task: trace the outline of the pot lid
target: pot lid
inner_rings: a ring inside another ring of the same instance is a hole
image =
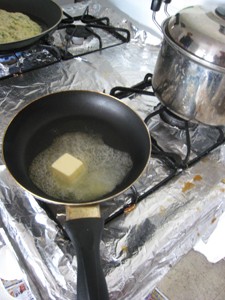
[[[218,7],[213,11],[207,11],[207,9],[200,6],[193,6],[183,9],[174,16],[170,17],[164,24],[164,34],[170,39],[174,41],[177,45],[191,54],[192,58],[201,58],[203,64],[206,62],[214,65],[214,67],[225,68],[225,6]]]

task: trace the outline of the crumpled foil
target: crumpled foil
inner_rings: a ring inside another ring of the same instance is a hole
[[[105,225],[100,248],[110,299],[145,299],[172,266],[186,253],[190,250],[199,238],[208,239],[225,207],[225,182],[224,178],[225,154],[225,146],[222,145],[189,169],[182,171],[164,186],[156,191],[140,202],[133,209],[113,219]],[[0,137],[1,145],[5,129],[17,112],[30,102],[49,93],[66,90],[91,90],[109,93],[113,86],[131,86],[142,80],[146,73],[153,72],[159,49],[151,44],[151,35],[135,25],[117,10],[105,7],[102,1],[86,1],[65,6],[70,13],[77,9],[81,10],[89,3],[90,12],[101,16],[109,15],[114,25],[129,28],[132,42],[67,61],[62,61],[48,67],[1,81],[0,100],[1,115],[0,122],[1,126]],[[0,217],[2,223],[26,273],[33,293],[36,299],[76,299],[76,283],[77,271],[76,254],[63,229],[64,212],[60,207],[53,221],[37,200],[27,192],[18,187],[7,170],[1,155],[0,178]],[[177,153],[184,157],[186,152],[185,138],[183,132],[162,123],[158,117],[154,117],[148,124],[152,136],[168,151]],[[161,181],[169,172],[159,159],[152,157],[144,175],[135,184],[137,192],[141,195],[147,189]],[[123,100],[144,119],[159,102],[155,96],[131,96]],[[195,157],[196,153],[215,139],[215,130],[201,126],[191,131],[191,135],[194,140],[194,148],[190,157]],[[111,201],[101,204],[102,216],[106,219],[114,213],[129,200],[131,192],[129,189],[126,193]],[[185,189],[187,183],[191,183],[191,188]]]

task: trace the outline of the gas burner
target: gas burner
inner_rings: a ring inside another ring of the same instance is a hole
[[[191,129],[195,129],[197,126],[197,124],[183,119],[175,114],[165,107],[160,111],[159,115],[163,121],[172,126],[175,127],[179,128],[181,130],[185,130],[187,127]],[[162,104],[159,104],[159,108],[161,105]]]
[[[85,39],[93,37],[93,33],[84,25],[76,25],[74,26],[73,26],[66,28],[66,35],[65,37],[67,41],[71,41],[73,44],[82,45]]]
[[[76,25],[76,26],[68,28],[66,28],[66,32],[68,37],[74,37],[83,38],[85,39],[91,36],[92,36],[92,32],[89,31],[85,25]]]

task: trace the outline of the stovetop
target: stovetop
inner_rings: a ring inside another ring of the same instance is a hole
[[[115,219],[123,214],[130,212],[135,209],[139,202],[145,199],[160,188],[166,187],[166,184],[189,168],[203,159],[211,152],[225,142],[225,132],[224,128],[219,126],[215,127],[192,122],[181,118],[169,110],[163,105],[159,103],[154,107],[153,111],[146,116],[144,121],[148,127],[151,135],[152,150],[151,151],[151,159],[159,162],[160,170],[160,176],[158,180],[146,180],[149,176],[153,176],[157,177],[157,173],[153,174],[151,166],[151,161],[146,173],[140,178],[140,183],[136,183],[123,195],[124,201],[116,206],[110,209],[106,209],[103,215],[105,219],[105,224]],[[135,97],[138,95],[155,96],[152,87],[152,74],[148,73],[144,77],[142,81],[137,83],[131,87],[119,86],[113,87],[110,92],[110,95],[114,96],[121,100],[128,97]],[[40,202],[40,205],[45,209],[48,214],[62,229],[66,219],[65,210],[63,206],[57,206]],[[194,187],[194,183],[187,182],[183,189],[184,192]],[[201,175],[196,175],[194,181],[202,181]],[[174,145],[177,145],[177,149],[174,149]],[[165,140],[165,135],[168,138]]]
[[[225,190],[224,167],[225,163],[224,128],[216,128],[198,124],[188,124],[179,119],[174,122],[173,113],[171,125],[171,114],[161,106],[159,101],[152,93],[151,87],[144,85],[151,82],[150,72],[154,74],[154,67],[159,49],[150,45],[148,33],[138,28],[126,17],[100,4],[101,0],[90,0],[89,5],[91,15],[105,16],[109,14],[113,25],[129,28],[131,35],[130,42],[82,56],[76,59],[61,60],[46,67],[1,80],[0,99],[0,125],[2,129],[0,133],[1,141],[5,130],[17,112],[32,101],[49,93],[66,90],[90,90],[108,93],[114,88],[122,85],[123,89],[116,92],[116,96],[133,109],[146,122],[151,134],[153,147],[152,156],[147,167],[146,172],[132,188],[118,198],[102,204],[101,211],[106,223],[101,244],[103,267],[109,289],[110,299],[115,300],[145,299],[165,274],[186,252],[190,250],[199,238],[206,238],[212,231],[225,207]],[[0,171],[0,213],[3,225],[24,268],[27,272],[27,277],[34,293],[40,298],[72,300],[76,291],[76,276],[77,272],[76,257],[69,241],[56,223],[65,217],[59,213],[55,216],[57,222],[53,221],[30,194],[19,188],[5,168],[3,160],[1,160]],[[71,15],[81,15],[85,9],[87,0],[77,4],[82,10],[72,7],[65,10]],[[136,89],[140,81],[145,87],[142,95],[138,94]],[[130,86],[135,87],[122,99],[121,94]],[[200,152],[203,156],[200,160],[196,157]],[[219,146],[212,150],[214,143]],[[191,149],[188,148],[190,136]],[[160,187],[161,182],[166,184]]]
[[[97,17],[89,13],[89,7],[87,6],[81,15],[73,15],[77,12],[72,10],[72,16],[65,11],[63,13],[64,17],[54,33],[49,34],[33,45],[20,50],[7,53],[0,53],[0,79],[3,79],[25,73],[26,72],[45,67],[63,60],[68,60],[98,51],[117,46],[130,41],[130,33],[127,29],[113,26],[110,21],[109,17]]]

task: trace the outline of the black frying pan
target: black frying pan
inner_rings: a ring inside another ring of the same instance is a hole
[[[27,190],[40,200],[57,204],[65,205],[67,215],[66,230],[77,250],[78,270],[77,294],[79,300],[103,300],[108,299],[107,285],[101,267],[99,247],[103,225],[103,221],[100,216],[99,203],[113,198],[126,190],[139,178],[146,166],[150,157],[151,144],[148,130],[141,118],[131,109],[116,98],[95,92],[85,91],[66,91],[48,95],[32,102],[15,116],[5,133],[3,141],[3,157],[8,169],[18,184]],[[74,131],[92,132],[100,134],[106,144],[116,149],[129,153],[133,162],[133,167],[126,177],[112,192],[92,201],[82,201],[82,203],[68,202],[63,199],[57,199],[46,194],[34,185],[29,176],[28,168],[36,155],[48,147],[56,137],[68,132],[76,132]]]
[[[20,12],[25,14],[29,16],[32,20],[36,22],[42,27],[42,31],[40,34],[24,40],[8,43],[0,44],[0,52],[8,52],[13,50],[17,50],[31,45],[37,41],[45,35],[49,34],[50,32],[55,30],[57,26],[60,22],[62,17],[62,10],[56,3],[51,0],[0,0],[0,8],[9,12]]]

